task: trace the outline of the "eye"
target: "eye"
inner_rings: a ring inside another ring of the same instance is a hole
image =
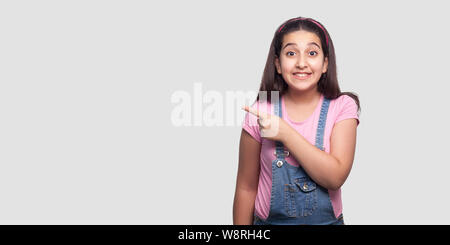
[[[295,52],[291,51],[289,51],[285,54],[288,56],[291,56],[295,55]]]
[[[314,53],[318,54],[319,53],[315,51],[311,51],[308,53],[312,54],[310,53]]]

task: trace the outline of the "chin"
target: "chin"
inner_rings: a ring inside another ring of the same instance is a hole
[[[294,81],[296,82],[292,82],[288,83],[289,88],[291,88],[298,91],[308,91],[317,87],[317,83],[313,83],[302,81]]]

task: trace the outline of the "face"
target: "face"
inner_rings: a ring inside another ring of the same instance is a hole
[[[301,91],[316,89],[319,80],[322,74],[327,71],[328,62],[328,58],[324,58],[324,54],[319,37],[314,33],[301,30],[286,34],[283,39],[279,58],[276,58],[275,63],[277,71],[284,78],[290,89]]]

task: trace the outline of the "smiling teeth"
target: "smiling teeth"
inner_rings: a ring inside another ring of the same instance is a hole
[[[311,75],[309,74],[295,74],[295,76],[304,77]]]

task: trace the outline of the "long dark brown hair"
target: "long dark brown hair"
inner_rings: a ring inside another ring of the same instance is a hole
[[[341,92],[338,82],[335,52],[332,40],[325,27],[316,20],[309,18],[296,17],[285,22],[277,29],[272,40],[261,83],[259,91],[262,92],[266,92],[268,101],[271,99],[271,91],[279,91],[280,96],[286,93],[288,86],[281,74],[278,74],[275,65],[275,59],[280,57],[281,47],[284,35],[296,31],[303,30],[314,33],[320,38],[322,47],[323,47],[324,57],[328,57],[328,65],[327,72],[323,73],[318,83],[317,89],[326,98],[331,100],[337,98],[342,95],[347,95],[354,99],[358,107],[358,114],[360,111],[360,103],[357,95],[351,92]],[[260,99],[258,94],[256,101]]]

